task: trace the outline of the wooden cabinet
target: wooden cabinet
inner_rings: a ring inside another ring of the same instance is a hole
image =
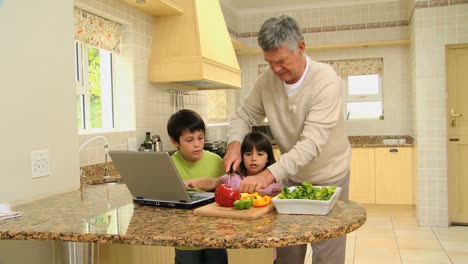
[[[170,83],[179,87],[185,87],[189,89],[213,90],[220,89],[237,89],[241,87],[241,78],[239,66],[225,22],[223,13],[218,0],[186,0],[177,2],[184,10],[184,14],[179,16],[157,17],[153,20],[153,28],[152,39],[157,41],[152,41],[148,70],[149,81],[155,83]]]
[[[154,246],[134,245],[104,244],[99,244],[95,249],[94,259],[95,263],[106,264],[147,264],[151,263],[166,264],[173,264],[174,262],[175,252],[173,247]],[[258,249],[228,249],[228,262],[232,264],[252,264],[273,263],[274,252],[272,248],[262,248]]]
[[[411,148],[403,148],[394,147],[390,148],[375,148],[375,164],[376,204],[413,204],[413,192],[412,161],[413,157]]]
[[[184,10],[179,4],[169,0],[148,0],[140,2],[133,0],[121,0],[132,6],[144,11],[150,15],[158,17],[161,16],[167,16],[180,15],[184,14]]]
[[[359,203],[368,203],[372,204],[375,203],[375,190],[375,173],[374,152],[374,148],[352,148],[352,156],[350,170],[350,188],[349,193],[350,199]]]
[[[350,199],[359,203],[378,204],[414,204],[413,149],[408,147],[381,147],[376,148],[353,148],[352,153],[350,173]]]
[[[277,145],[273,145],[273,153],[276,161],[278,161],[281,155],[281,153],[278,146]]]

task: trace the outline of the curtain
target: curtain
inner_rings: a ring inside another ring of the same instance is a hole
[[[75,40],[95,47],[116,53],[118,53],[120,44],[121,32],[122,25],[98,16],[77,8],[74,9]]]
[[[383,58],[372,58],[368,59],[359,59],[347,60],[325,61],[321,62],[329,64],[332,66],[339,76],[344,77],[351,75],[361,75],[380,74],[382,73],[383,63]]]

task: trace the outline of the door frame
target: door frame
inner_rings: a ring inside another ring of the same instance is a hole
[[[455,199],[453,189],[454,181],[453,177],[455,177],[453,173],[450,168],[450,164],[458,161],[458,156],[452,154],[453,150],[450,146],[450,142],[451,134],[449,134],[450,124],[450,110],[447,110],[450,108],[449,91],[449,76],[450,76],[448,72],[449,68],[449,50],[464,48],[468,49],[468,43],[464,44],[456,44],[446,45],[445,49],[446,59],[446,66],[445,64],[446,72],[446,81],[445,79],[446,87],[446,114],[447,120],[446,125],[447,131],[446,136],[447,136],[446,140],[447,144],[447,197],[448,205],[447,203],[449,225],[456,224],[466,224],[464,223],[452,222],[452,217],[454,216],[453,211],[453,206],[449,203]]]

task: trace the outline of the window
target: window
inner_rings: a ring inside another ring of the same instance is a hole
[[[78,127],[80,130],[99,129],[109,129],[114,128],[113,101],[113,90],[112,57],[112,52],[88,46],[79,42],[75,42],[76,76],[77,106],[77,113]]]
[[[97,129],[99,133],[104,129],[114,129],[113,88],[115,87],[113,81],[114,55],[119,53],[122,29],[122,25],[102,17],[93,14],[78,8],[74,8],[76,79],[77,102],[76,100],[78,127],[81,132],[89,132]],[[125,123],[121,112],[126,112],[121,109],[116,109],[119,111],[117,115],[121,116],[117,122],[117,126],[122,127]],[[124,96],[121,90],[120,94],[116,93],[117,103],[120,107],[120,98]],[[117,88],[117,92],[122,89]],[[119,77],[123,75],[119,73]]]
[[[371,74],[367,75],[350,75],[345,78],[346,88],[346,119],[350,120],[357,119],[378,119],[383,117],[383,106],[380,77],[380,74]]]
[[[339,60],[331,61],[323,61],[323,62],[331,65],[344,82],[345,89],[344,96],[344,111],[347,120],[366,119],[383,119],[383,100],[381,84],[381,80],[383,69],[383,58],[366,58],[362,59]]]

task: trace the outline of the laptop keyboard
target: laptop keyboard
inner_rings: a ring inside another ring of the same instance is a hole
[[[194,191],[188,191],[190,197],[192,201],[195,201],[207,198],[206,193],[202,193]]]
[[[192,201],[195,201],[200,200],[204,198],[205,198],[207,197],[196,195],[191,195],[190,197]]]

